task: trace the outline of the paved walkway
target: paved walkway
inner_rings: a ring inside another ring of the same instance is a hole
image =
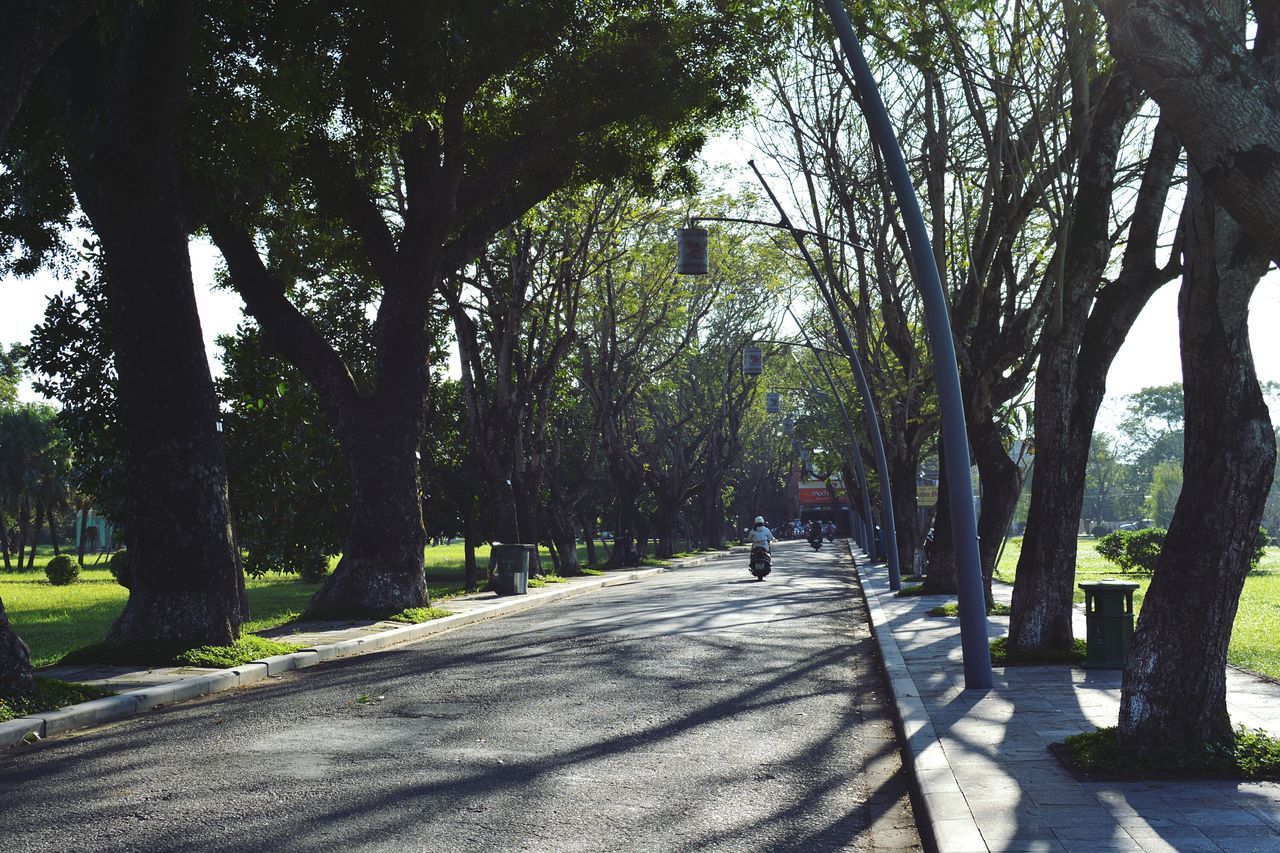
[[[964,690],[958,619],[927,615],[947,596],[896,598],[890,590],[885,566],[864,564],[859,553],[859,571],[907,740],[906,760],[913,765],[924,803],[917,813],[923,834],[930,825],[942,853],[993,851],[1280,851],[1280,784],[1213,781],[1077,782],[1046,750],[1047,745],[1074,734],[1117,723],[1121,673],[1056,666],[996,668],[994,691]],[[1280,686],[1234,669],[1228,671],[1228,704],[1233,722],[1280,734]],[[1007,635],[1008,617],[989,619],[991,638]],[[999,584],[995,597],[1008,603],[1013,588]],[[1075,636],[1085,635],[1083,613],[1076,609]]]

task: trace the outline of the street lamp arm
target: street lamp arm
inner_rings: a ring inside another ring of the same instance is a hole
[[[851,247],[866,250],[870,250],[865,244],[834,237],[816,232],[795,228],[787,221],[772,222],[746,218],[709,216],[691,216],[688,220],[690,224],[706,221],[727,222],[756,225],[778,229],[813,237],[819,237]]]

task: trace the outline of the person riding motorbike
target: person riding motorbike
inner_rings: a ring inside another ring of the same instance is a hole
[[[771,561],[771,553],[770,542],[777,540],[773,533],[766,525],[763,516],[756,516],[753,523],[753,527],[748,531],[748,540],[751,545],[751,554],[748,567],[753,570],[758,560]],[[758,579],[764,579],[761,574]]]
[[[807,532],[807,538],[811,545],[816,542],[820,544],[823,537],[823,532],[821,523],[817,520],[813,520],[809,525]]]

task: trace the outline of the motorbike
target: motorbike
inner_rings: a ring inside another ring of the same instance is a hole
[[[771,553],[768,548],[761,546],[756,546],[752,548],[749,563],[749,568],[751,573],[755,576],[758,581],[763,581],[766,576],[771,572]]]
[[[808,537],[808,542],[815,551],[820,549],[822,544],[822,535],[820,534],[810,534]]]

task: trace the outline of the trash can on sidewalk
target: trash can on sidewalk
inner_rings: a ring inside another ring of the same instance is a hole
[[[1115,580],[1104,580],[1095,582],[1078,584],[1085,593],[1086,637],[1087,651],[1085,668],[1110,669],[1123,669],[1129,649],[1134,627],[1133,594],[1139,587],[1137,583]]]
[[[490,547],[490,566],[493,573],[496,590],[499,595],[523,595],[527,592],[531,554],[536,546],[521,544],[496,544]]]

